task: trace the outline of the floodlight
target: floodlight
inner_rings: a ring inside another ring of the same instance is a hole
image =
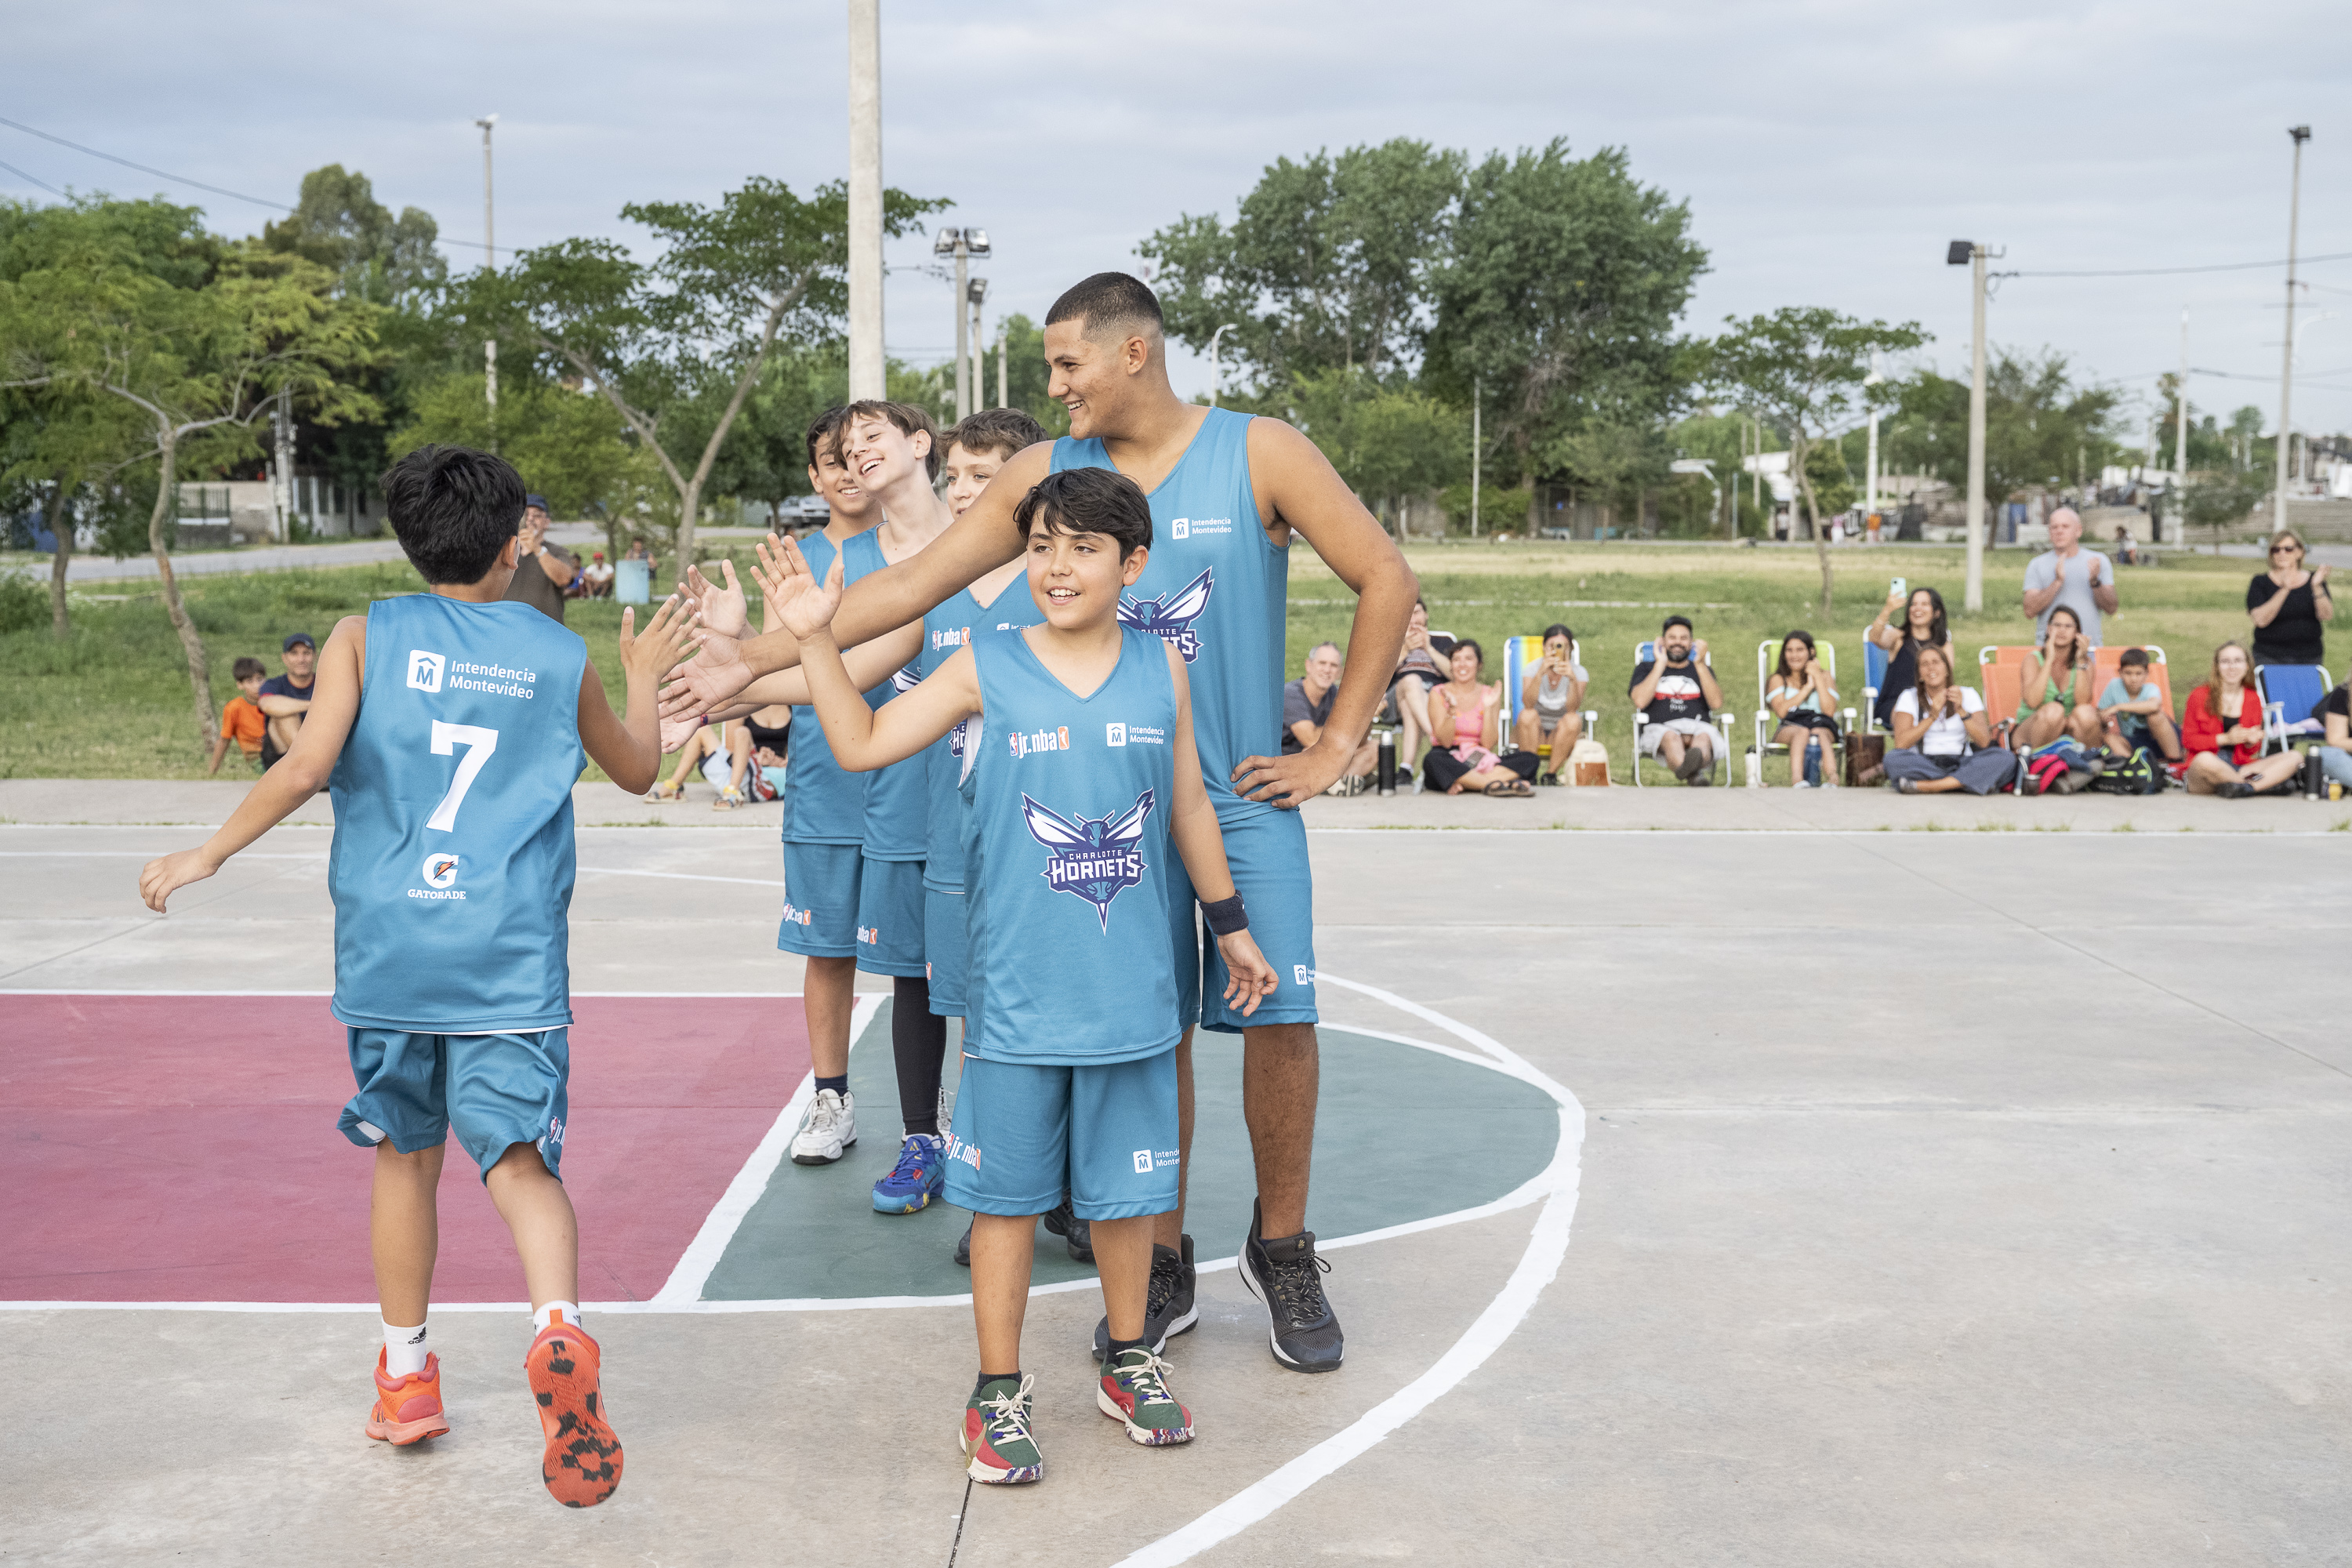
[[[961,230],[953,227],[941,227],[935,233],[934,255],[944,258],[952,256],[961,237]]]
[[[1948,265],[1968,265],[1973,258],[1975,247],[1972,241],[1956,239],[1948,243],[1947,259]]]
[[[967,291],[969,302],[977,305],[983,303],[988,289],[988,280],[983,277],[974,277],[969,280]]]
[[[965,238],[969,254],[976,258],[984,258],[990,255],[990,243],[985,230],[975,227],[965,230]]]

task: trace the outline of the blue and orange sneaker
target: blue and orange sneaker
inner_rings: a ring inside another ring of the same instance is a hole
[[[1034,1375],[1024,1375],[1016,1382],[1013,1377],[992,1378],[980,1384],[968,1403],[961,1441],[970,1478],[984,1484],[1025,1484],[1042,1479],[1043,1461],[1029,1427]]]
[[[438,1355],[428,1352],[423,1371],[394,1379],[386,1373],[386,1353],[381,1346],[374,1375],[377,1396],[364,1428],[367,1436],[402,1447],[447,1433],[450,1429],[440,1397]]]
[[[1166,1446],[1189,1442],[1195,1436],[1192,1415],[1169,1391],[1164,1376],[1173,1368],[1145,1347],[1129,1349],[1101,1365],[1097,1394],[1098,1409],[1107,1416],[1122,1421],[1131,1441],[1143,1446]]]
[[[551,1496],[569,1508],[592,1507],[609,1498],[620,1483],[624,1458],[621,1444],[606,1419],[600,1389],[601,1348],[583,1331],[558,1317],[538,1334],[525,1358],[526,1378],[537,1402],[543,1432],[542,1479]]]
[[[945,1160],[943,1140],[936,1135],[907,1133],[898,1160],[890,1173],[873,1185],[871,1201],[877,1213],[905,1214],[920,1211],[943,1190]]]

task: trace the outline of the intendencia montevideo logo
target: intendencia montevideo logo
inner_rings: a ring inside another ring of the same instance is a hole
[[[461,661],[452,664],[444,654],[414,648],[407,655],[406,686],[428,693],[440,693],[446,686],[452,689],[533,700],[538,676],[536,670]]]
[[[1139,848],[1145,824],[1155,804],[1153,793],[1147,788],[1129,809],[1096,819],[1063,816],[1024,794],[1022,798],[1024,823],[1034,838],[1050,851],[1044,875],[1051,887],[1084,900],[1095,906],[1102,930],[1107,934],[1108,907],[1121,890],[1139,884],[1147,867]]]

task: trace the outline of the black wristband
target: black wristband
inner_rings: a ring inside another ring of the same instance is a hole
[[[1203,901],[1201,906],[1205,921],[1213,934],[1221,937],[1246,930],[1247,921],[1242,898],[1237,891],[1231,898],[1213,902]]]

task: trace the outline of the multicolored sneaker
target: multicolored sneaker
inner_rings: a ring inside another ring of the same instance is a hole
[[[943,1188],[945,1158],[942,1138],[912,1132],[905,1136],[900,1155],[892,1171],[872,1186],[872,1205],[877,1213],[907,1214],[921,1211]]]
[[[1024,1375],[1017,1383],[1011,1377],[992,1379],[981,1385],[967,1405],[961,1442],[970,1477],[984,1484],[1024,1484],[1042,1479],[1043,1461],[1029,1427],[1034,1375]]]
[[[567,1507],[581,1508],[600,1504],[617,1489],[623,1468],[623,1447],[606,1420],[600,1391],[600,1346],[581,1329],[558,1318],[538,1334],[525,1358],[526,1377],[538,1405],[545,1440],[541,1477],[551,1495]]]
[[[374,1378],[377,1395],[365,1426],[366,1436],[404,1447],[424,1439],[446,1434],[450,1429],[440,1397],[438,1355],[428,1352],[423,1371],[397,1378],[386,1374],[386,1353],[381,1346]]]
[[[1166,1446],[1191,1442],[1195,1433],[1190,1411],[1174,1398],[1164,1379],[1172,1367],[1146,1348],[1138,1347],[1123,1352],[1101,1368],[1097,1392],[1097,1405],[1105,1415],[1122,1421],[1130,1440],[1141,1446]]]

